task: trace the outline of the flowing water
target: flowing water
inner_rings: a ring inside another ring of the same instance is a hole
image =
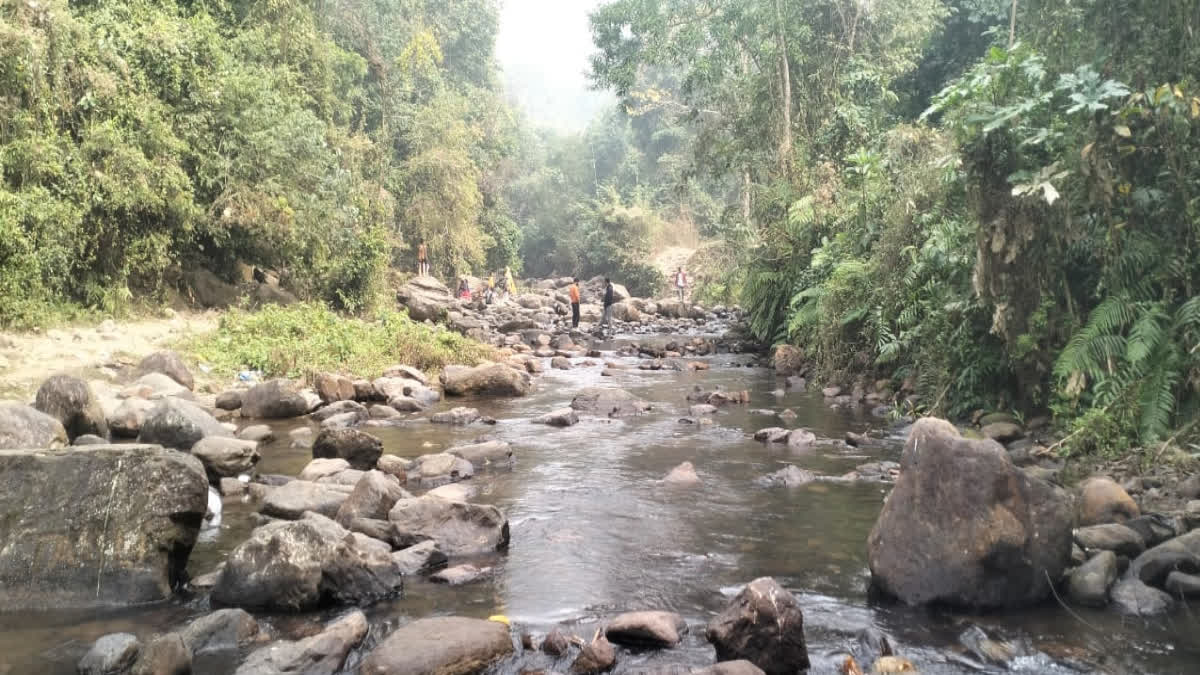
[[[367,609],[373,625],[367,648],[404,620],[437,614],[507,615],[519,629],[540,633],[560,624],[589,639],[603,618],[628,610],[665,609],[683,614],[692,628],[681,646],[661,652],[619,652],[618,673],[669,664],[708,665],[715,656],[703,638],[703,626],[749,579],[771,575],[799,595],[814,673],[835,673],[858,631],[871,625],[893,636],[898,651],[925,673],[979,672],[982,667],[958,642],[959,634],[976,624],[994,637],[1027,647],[1032,654],[1010,662],[1009,668],[1027,672],[1200,673],[1200,621],[1186,610],[1165,620],[1146,622],[1107,611],[1065,610],[1053,602],[1038,610],[978,616],[911,609],[869,599],[865,541],[888,488],[883,484],[818,482],[799,488],[759,487],[753,480],[790,463],[835,476],[867,461],[898,458],[902,439],[879,433],[887,423],[863,413],[828,408],[817,394],[774,395],[777,384],[770,370],[746,367],[747,356],[713,356],[709,372],[627,371],[601,378],[599,367],[547,372],[539,377],[535,394],[519,399],[444,402],[441,406],[470,405],[499,420],[496,426],[451,427],[429,424],[426,414],[397,426],[371,429],[394,455],[414,457],[486,437],[510,441],[517,459],[511,470],[481,471],[471,482],[480,489],[473,501],[498,505],[511,521],[509,551],[472,562],[493,566],[490,579],[456,588],[410,579],[403,597]],[[0,673],[74,673],[74,664],[93,639],[116,630],[148,635],[170,629],[208,609],[203,597],[113,613],[0,614]],[[568,404],[577,391],[588,386],[622,387],[655,404],[655,411],[640,418],[616,420],[585,418],[575,427],[559,429],[529,424],[530,417]],[[190,560],[193,575],[210,571],[256,524],[253,505],[227,499],[220,529],[205,531]],[[822,440],[814,451],[800,455],[751,440],[755,429],[781,425],[778,418],[753,411],[788,407],[799,413],[792,425],[810,429]],[[751,404],[724,408],[711,426],[683,425],[689,390],[716,387],[751,391]],[[288,447],[287,431],[308,422],[299,420],[275,425],[280,439],[263,448],[262,472],[296,475],[311,458],[310,450]],[[674,488],[660,479],[682,461],[692,461],[704,485]],[[523,668],[567,669],[544,656],[528,655],[499,669],[514,673]],[[227,673],[237,664],[235,654],[196,662],[196,672]],[[874,432],[880,442],[857,450],[840,442],[846,431]],[[295,618],[267,617],[281,635],[303,628]]]

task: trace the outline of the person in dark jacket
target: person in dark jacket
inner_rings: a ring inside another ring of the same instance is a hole
[[[614,288],[610,279],[605,277],[605,290],[603,304],[603,316],[601,322],[601,326],[610,325],[612,316],[612,306],[614,303]]]

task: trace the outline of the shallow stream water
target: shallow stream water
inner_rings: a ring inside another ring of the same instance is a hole
[[[546,372],[537,379],[536,392],[522,399],[448,401],[438,408],[469,405],[500,421],[496,426],[433,426],[423,414],[394,427],[367,429],[383,440],[386,452],[410,458],[486,437],[511,442],[517,460],[510,470],[480,471],[471,482],[480,489],[473,501],[496,504],[511,520],[511,545],[507,552],[471,562],[493,566],[490,579],[456,588],[410,579],[403,597],[366,609],[373,625],[367,648],[408,619],[438,614],[478,616],[506,615],[520,631],[543,633],[560,624],[589,639],[602,619],[626,610],[665,609],[683,614],[692,629],[679,648],[657,652],[619,652],[617,673],[670,664],[698,666],[713,662],[713,650],[703,640],[703,626],[748,580],[771,575],[799,595],[814,673],[834,673],[859,630],[873,625],[893,637],[897,652],[914,662],[922,673],[971,673],[984,668],[958,643],[959,634],[976,624],[994,637],[1030,647],[1032,655],[1015,659],[1008,667],[1027,672],[1200,673],[1200,619],[1186,608],[1161,621],[1122,618],[1112,611],[1066,610],[1053,602],[1031,611],[975,616],[914,609],[869,599],[865,542],[889,486],[883,484],[818,482],[799,488],[759,487],[753,480],[791,463],[834,477],[868,461],[898,458],[902,439],[884,433],[888,423],[862,412],[830,409],[818,394],[790,393],[778,399],[772,371],[744,366],[747,356],[711,356],[712,370],[693,372],[627,370],[602,378],[598,367]],[[0,614],[0,673],[68,673],[93,640],[106,633],[125,630],[144,636],[168,630],[209,609],[203,597],[108,613]],[[528,423],[533,416],[567,405],[579,390],[588,386],[623,387],[655,405],[650,415],[620,420],[585,418],[573,428],[557,429]],[[210,571],[256,524],[253,505],[227,498],[220,528],[203,533],[189,564],[193,575]],[[799,414],[791,426],[807,427],[821,439],[815,451],[800,455],[753,441],[750,435],[760,427],[788,425],[754,410],[786,408]],[[751,391],[751,404],[723,408],[712,426],[683,425],[689,390],[716,387]],[[261,472],[296,475],[312,457],[308,449],[289,448],[287,431],[308,421],[296,420],[274,425],[279,439],[262,448]],[[681,489],[661,483],[661,477],[682,461],[692,461],[704,484]],[[568,664],[529,654],[497,669],[514,673],[525,667],[565,670]],[[236,665],[236,655],[197,660],[196,673],[229,673]],[[878,442],[852,449],[840,441],[846,431],[871,432]],[[266,617],[285,636],[297,619]],[[351,672],[365,648],[351,658]]]

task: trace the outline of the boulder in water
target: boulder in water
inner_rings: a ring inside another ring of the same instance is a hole
[[[779,470],[755,480],[761,486],[773,486],[796,487],[809,484],[817,480],[818,476],[812,472],[793,465],[789,465]]]
[[[402,587],[402,578],[388,554],[361,547],[353,535],[335,522],[318,514],[308,513],[302,520],[270,522],[255,529],[247,540],[232,551],[212,592],[213,603],[232,607],[287,612],[314,610],[322,606],[345,604],[366,605],[392,595]]]
[[[404,574],[412,575],[437,569],[446,565],[449,558],[441,550],[438,543],[432,540],[427,540],[408,547],[402,550],[393,552],[391,556],[398,569]]]
[[[518,397],[527,395],[533,386],[529,373],[519,371],[507,365],[492,363],[474,367],[458,366],[447,366],[440,376],[445,393],[452,396],[475,395],[514,396]]]
[[[260,511],[263,515],[284,519],[294,520],[300,518],[308,511],[320,514],[333,519],[342,505],[347,499],[352,489],[348,486],[343,486],[330,483],[320,483],[301,480],[293,480],[270,490],[264,498]]]
[[[696,472],[693,463],[685,461],[671,470],[663,479],[665,483],[675,485],[688,486],[699,485],[701,481]]]
[[[396,543],[409,545],[430,539],[437,541],[442,551],[451,556],[486,553],[507,548],[509,541],[509,523],[499,509],[493,506],[450,501],[433,496],[426,495],[418,498],[398,500],[387,517],[396,527]]]
[[[1111,590],[1111,601],[1122,612],[1129,615],[1145,617],[1154,616],[1165,613],[1173,607],[1174,601],[1171,595],[1157,588],[1151,587],[1132,575],[1128,575],[1115,583]]]
[[[314,458],[338,458],[346,460],[352,468],[366,471],[375,467],[383,451],[382,441],[373,435],[354,429],[323,429],[312,444],[312,454]]]
[[[137,660],[142,648],[140,641],[134,635],[127,633],[114,633],[100,637],[85,654],[77,665],[78,675],[117,675],[128,672]]]
[[[241,411],[242,417],[257,419],[277,419],[298,417],[307,414],[320,401],[314,401],[307,396],[298,383],[284,379],[274,379],[254,386],[243,394]]]
[[[1101,607],[1108,603],[1108,591],[1117,578],[1117,557],[1111,550],[1103,550],[1072,572],[1068,582],[1068,596],[1075,602],[1082,605]]]
[[[444,411],[433,414],[430,418],[430,421],[435,424],[446,424],[460,426],[468,425],[479,420],[481,416],[478,409],[459,406],[448,411]]]
[[[1140,516],[1140,511],[1136,503],[1120,485],[1105,477],[1097,477],[1086,480],[1082,485],[1078,508],[1078,525],[1087,526],[1108,523],[1120,523]]]
[[[744,659],[756,665],[769,675],[792,675],[809,667],[801,609],[794,596],[773,579],[764,577],[754,580],[743,589],[720,614],[709,623],[706,630],[706,638],[715,646],[718,660],[725,661]]]
[[[248,473],[253,469],[261,457],[258,451],[258,444],[255,442],[226,437],[211,436],[202,439],[193,446],[191,452],[200,460],[213,483],[219,483],[221,477],[235,477],[241,474]]]
[[[651,408],[650,404],[630,393],[624,390],[599,387],[583,389],[572,401],[571,406],[576,411],[589,414],[611,417],[623,417],[640,415]]]
[[[616,617],[609,622],[605,630],[606,637],[612,642],[635,647],[653,647],[657,648],[672,647],[679,643],[688,626],[681,616],[672,612],[660,611],[639,611],[626,613]]]
[[[70,441],[62,423],[57,419],[33,408],[22,404],[10,402],[0,402],[0,449],[49,449],[66,447]]]
[[[170,350],[163,350],[149,355],[142,359],[137,368],[137,375],[141,376],[151,373],[161,373],[169,377],[182,386],[190,390],[194,388],[194,377],[178,353]]]
[[[508,627],[502,623],[462,617],[431,617],[410,622],[390,634],[365,658],[359,671],[361,675],[432,674],[462,674],[484,672],[489,665],[513,653],[512,639]]]
[[[503,441],[489,441],[478,443],[450,448],[447,453],[467,460],[475,467],[500,464],[509,465],[513,460],[513,452],[510,444]]]
[[[1014,467],[1003,447],[991,440],[966,440],[945,420],[923,418],[914,425],[903,452],[899,477],[868,539],[868,557],[875,587],[912,605],[938,603],[971,608],[1004,608],[1028,606],[1043,601],[1071,558],[1071,499],[1061,490]]]
[[[88,608],[132,604],[162,600],[184,581],[187,561],[208,506],[208,482],[200,462],[193,457],[152,445],[84,446],[67,452],[41,451],[0,451],[0,568],[0,605],[9,610]]]
[[[189,450],[202,439],[208,437],[232,437],[231,433],[209,413],[190,402],[172,398],[161,400],[147,413],[138,437],[140,443],[161,445],[165,447],[183,450]]]
[[[279,641],[263,647],[251,653],[236,671],[234,675],[283,675],[301,673],[305,675],[332,675],[341,671],[351,650],[363,641],[369,628],[365,615],[360,611],[356,610],[326,625],[323,630],[315,635],[296,641]]]
[[[197,618],[187,625],[179,634],[193,655],[214,651],[239,649],[254,643],[262,634],[257,621],[247,612],[239,608],[228,608],[218,610]]]
[[[604,635],[598,633],[591,642],[583,646],[579,654],[571,665],[570,672],[574,675],[594,675],[612,670],[616,663],[616,653],[613,646]]]
[[[568,427],[573,426],[579,422],[577,413],[571,408],[563,408],[554,410],[533,419],[533,423],[556,427]]]
[[[87,434],[108,438],[109,433],[106,418],[99,400],[86,382],[79,378],[70,375],[60,374],[51,377],[44,381],[37,391],[34,408],[58,420],[66,430],[69,440]]]
[[[378,470],[373,470],[365,473],[355,486],[353,490],[338,509],[335,520],[347,528],[355,518],[366,518],[380,520],[386,520],[391,509],[398,500],[412,498],[395,477]]]

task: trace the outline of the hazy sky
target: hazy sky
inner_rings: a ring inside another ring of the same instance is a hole
[[[588,68],[588,57],[594,50],[589,32],[587,13],[604,0],[500,0],[502,4],[500,28],[497,44],[497,54],[510,93],[522,106],[534,122],[564,130],[580,130],[602,109],[613,104],[613,99],[609,94],[590,91],[585,74]]]

